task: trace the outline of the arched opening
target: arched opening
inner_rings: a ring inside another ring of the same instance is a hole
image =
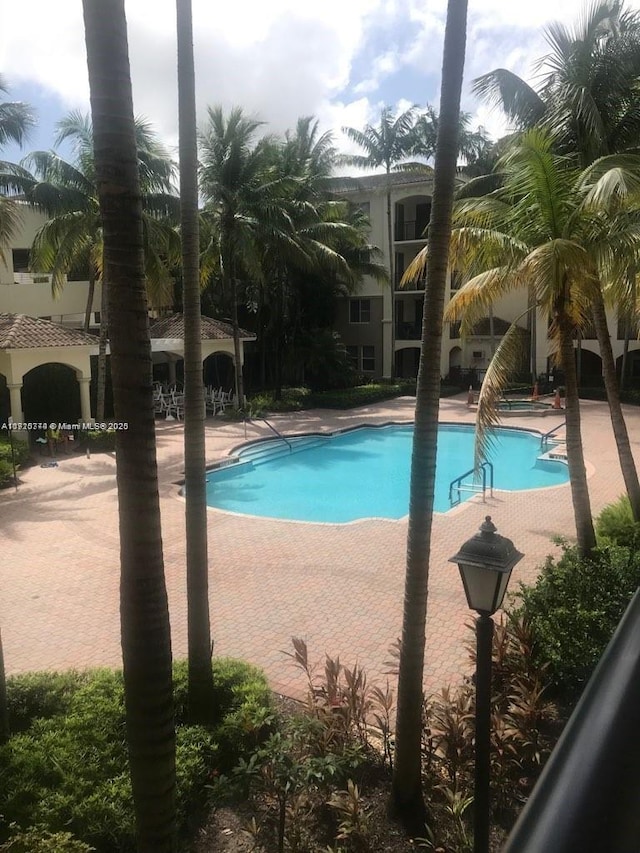
[[[396,203],[394,213],[394,238],[396,242],[422,240],[426,239],[425,231],[429,223],[431,212],[431,197],[424,195],[407,196]]]
[[[184,359],[179,353],[159,351],[152,353],[153,363],[153,378],[154,382],[159,382],[168,387],[183,387],[184,381]]]
[[[395,354],[395,376],[401,379],[415,379],[418,373],[420,354],[420,347],[408,347],[397,350]]]
[[[81,417],[80,389],[75,370],[67,365],[58,363],[47,363],[34,368],[23,376],[22,403],[25,422],[61,422],[76,423]]]
[[[215,352],[206,357],[204,361],[203,368],[204,383],[206,387],[221,388],[226,391],[232,390],[235,386],[234,367],[232,356],[228,353],[224,352]]]
[[[625,369],[625,388],[632,387],[636,388],[640,386],[640,349],[629,350],[627,356],[627,361]],[[618,377],[620,379],[622,368],[623,356],[619,356],[616,361],[616,369]]]
[[[600,386],[603,384],[602,371],[602,360],[599,354],[581,347],[580,351],[576,350],[577,367],[579,380],[579,384],[583,386]]]

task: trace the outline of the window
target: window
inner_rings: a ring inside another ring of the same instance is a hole
[[[366,346],[345,346],[347,357],[354,369],[363,372],[375,372],[375,346],[364,345]]]
[[[12,250],[13,269],[15,273],[25,273],[29,271],[29,248],[18,248]]]
[[[363,346],[362,351],[361,368],[363,372],[375,372],[375,346]]]
[[[354,299],[350,301],[350,315],[349,322],[355,324],[362,324],[370,322],[370,299]]]
[[[451,280],[450,287],[451,291],[455,291],[459,290],[462,284],[462,276],[460,272],[454,270],[451,274]]]

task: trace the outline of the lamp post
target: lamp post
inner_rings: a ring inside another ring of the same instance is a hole
[[[501,606],[513,568],[524,555],[516,550],[512,541],[498,534],[490,516],[486,517],[478,533],[462,545],[460,549],[449,561],[458,564],[469,607],[478,613],[476,624],[476,692],[475,739],[474,828],[474,853],[489,853],[490,797],[490,749],[491,681],[493,622],[491,616]]]

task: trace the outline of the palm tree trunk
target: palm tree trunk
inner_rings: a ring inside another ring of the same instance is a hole
[[[206,496],[205,415],[201,334],[201,309],[199,263],[198,174],[194,63],[191,0],[177,0],[180,196],[183,282],[184,342],[184,433],[186,550],[188,625],[188,698],[190,719],[196,724],[213,724],[215,716],[209,600],[208,553],[208,518]]]
[[[244,391],[240,341],[238,318],[238,308],[237,301],[238,297],[237,290],[237,281],[234,273],[232,280],[232,319],[234,354],[234,362],[237,408],[244,408]]]
[[[118,494],[121,572],[120,597],[126,724],[139,853],[175,853],[175,755],[170,628],[162,549],[152,385],[152,364],[145,282],[141,199],[135,138],[124,0],[83,0],[93,128],[96,181],[103,224],[105,277],[109,283],[111,360],[116,420],[129,423],[129,430],[116,432],[116,471]]]
[[[106,350],[109,332],[108,318],[109,314],[109,291],[106,265],[103,260],[100,321],[98,355],[96,393],[96,419],[98,423],[105,422],[106,373],[106,367],[107,361]]]
[[[386,195],[387,215],[387,232],[389,255],[389,270],[391,294],[390,319],[391,329],[391,355],[390,378],[394,379],[396,374],[395,367],[395,342],[396,338],[395,323],[396,312],[395,307],[395,294],[396,290],[395,275],[395,259],[393,237],[393,226],[391,196],[390,183],[390,168],[387,164],[387,191]]]
[[[95,288],[95,270],[92,263],[90,264],[89,283],[85,313],[84,325],[83,327],[85,332],[89,332],[91,315],[93,307],[93,303]]]
[[[581,433],[579,395],[571,323],[564,313],[558,317],[559,340],[561,365],[565,378],[566,424],[566,448],[572,499],[576,528],[578,550],[582,556],[587,557],[595,547],[595,538],[586,473]]]
[[[631,305],[626,314],[625,327],[625,334],[623,354],[621,367],[620,388],[621,392],[626,384],[628,369],[628,356],[630,340],[632,329],[632,318],[635,322],[636,312],[636,274],[635,265],[630,265],[627,271],[627,280],[628,280]]]
[[[601,289],[598,287],[592,301],[592,309],[595,328],[603,364],[603,375],[613,430],[623,477],[635,521],[640,521],[640,484],[624,417],[621,406],[620,397],[611,343],[607,324],[606,311]]]
[[[421,786],[421,735],[425,638],[431,534],[435,484],[440,382],[440,355],[458,144],[459,112],[466,40],[467,0],[449,0],[445,35],[439,127],[436,152],[432,212],[429,229],[427,270],[420,364],[417,382],[415,423],[412,459],[401,655],[399,669],[395,758],[392,788],[393,806],[410,831],[415,831],[426,815]]]
[[[0,631],[0,745],[8,740],[10,735],[7,692],[6,675],[4,661],[2,639]]]

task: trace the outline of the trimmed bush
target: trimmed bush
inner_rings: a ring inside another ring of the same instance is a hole
[[[605,507],[596,520],[595,528],[598,542],[603,545],[612,544],[637,549],[640,542],[640,523],[634,521],[628,496],[624,494],[616,502]]]
[[[621,547],[607,547],[595,552],[590,559],[579,559],[577,549],[564,546],[562,557],[556,562],[552,557],[548,558],[534,586],[520,586],[520,601],[516,613],[530,624],[535,637],[537,665],[549,665],[548,675],[560,695],[570,702],[578,697],[602,654],[640,582],[640,554]]]
[[[20,832],[34,826],[52,833],[67,832],[102,851],[134,851],[134,817],[127,756],[122,672],[93,670],[81,673],[43,673],[9,678],[8,699],[14,734],[0,749],[0,812],[6,824],[16,824]],[[187,724],[185,717],[187,685],[187,662],[175,664],[175,682],[177,757],[177,806],[179,827],[185,827],[189,813],[203,801],[207,784],[222,766],[231,766],[256,747],[270,716],[270,694],[263,674],[243,662],[223,659],[214,661],[216,700],[220,723],[213,731]],[[68,848],[42,847],[43,852]],[[70,853],[87,849],[69,847]],[[218,740],[222,746],[218,758]]]
[[[12,457],[11,445],[5,431],[0,438],[0,488],[8,487],[13,484],[13,461],[17,469],[29,459],[30,455],[30,450],[27,443],[18,439],[13,439],[13,460]]]
[[[37,827],[32,827],[23,832],[19,831],[13,835],[8,842],[0,846],[1,853],[92,853],[95,849],[76,839],[69,832],[51,833],[45,829]]]
[[[80,439],[83,443],[83,446],[89,448],[90,452],[111,452],[115,451],[116,441],[116,431],[111,429],[105,430],[89,430],[79,433]]]

